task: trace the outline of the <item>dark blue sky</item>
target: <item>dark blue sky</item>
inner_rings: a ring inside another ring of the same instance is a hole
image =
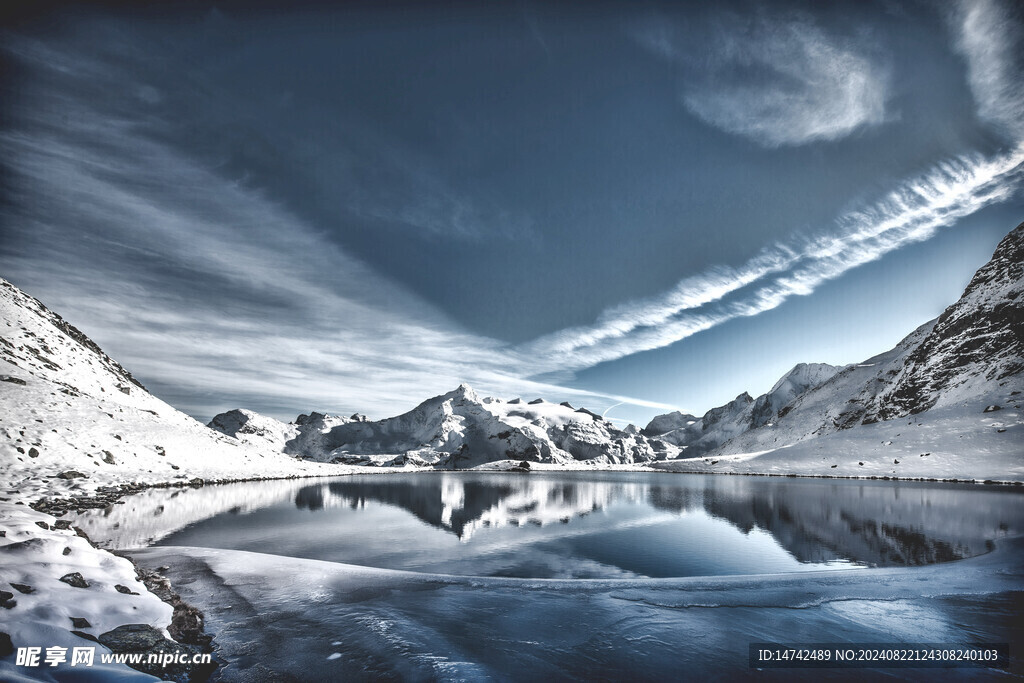
[[[952,302],[1001,237],[1024,218],[1021,182],[1023,154],[1022,11],[1012,1],[648,4],[352,5],[340,8],[198,3],[48,9],[4,20],[2,145],[5,186],[1,272],[86,331],[163,398],[201,418],[238,405],[289,418],[309,409],[388,416],[466,380],[484,394],[542,396],[603,410],[623,400],[608,416],[641,422],[673,406],[699,413],[742,392],[761,393],[797,361],[853,363],[881,351]]]

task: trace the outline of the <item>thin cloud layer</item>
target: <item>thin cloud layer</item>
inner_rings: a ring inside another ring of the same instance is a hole
[[[982,118],[994,123],[1017,140],[1024,140],[1024,41],[1024,10],[1019,3],[999,0],[973,0],[961,2],[952,14],[957,48],[966,58],[968,82]]]
[[[110,353],[186,411],[207,416],[225,409],[224,396],[244,406],[290,418],[287,406],[346,408],[382,417],[467,381],[485,393],[586,399],[589,405],[606,406],[621,401],[665,410],[671,405],[536,382],[517,373],[516,360],[495,340],[464,332],[442,312],[343,251],[257,189],[222,178],[215,171],[179,153],[149,132],[154,122],[116,117],[55,88],[37,94],[31,123],[0,134],[0,151],[6,160],[10,188],[23,200],[6,214],[8,247],[18,245],[18,256],[0,255],[4,274],[96,336]],[[70,60],[36,45],[19,45],[21,55],[39,59],[64,77],[111,80],[117,77],[95,62]]]
[[[681,281],[674,289],[660,297],[615,307],[601,316],[595,325],[558,331],[523,346],[520,352],[535,363],[536,372],[579,370],[644,351],[661,348],[728,321],[774,309],[794,295],[809,295],[820,285],[909,244],[928,239],[940,229],[991,204],[1005,201],[1019,191],[1024,168],[1024,145],[993,159],[971,156],[942,163],[928,173],[906,183],[875,204],[837,218],[838,231],[811,238],[800,244],[778,244],[763,250],[759,256],[737,269],[720,267]]]
[[[884,123],[887,118],[886,102],[889,97],[889,70],[886,64],[868,51],[830,36],[810,20],[802,17],[770,18],[763,15],[749,21],[735,16],[717,23],[710,53],[693,53],[664,24],[639,32],[641,42],[656,54],[683,66],[685,74],[681,97],[687,109],[710,126],[751,139],[767,148],[841,139],[859,129]]]

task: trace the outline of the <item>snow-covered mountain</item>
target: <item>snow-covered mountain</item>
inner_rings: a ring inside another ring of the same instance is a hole
[[[210,429],[150,394],[130,373],[105,354],[90,338],[8,281],[0,280],[0,482],[29,498],[73,489],[82,492],[125,482],[165,482],[324,473],[328,468],[290,458],[269,445],[254,447]]]
[[[649,438],[633,430],[622,430],[588,410],[538,399],[527,403],[520,399],[480,398],[468,385],[462,385],[450,392],[427,400],[403,415],[371,422],[359,415],[352,418],[329,418],[322,415],[302,416],[291,425],[273,425],[265,418],[240,410],[216,416],[209,426],[235,436],[283,444],[282,451],[314,460],[358,464],[418,464],[449,468],[465,468],[502,460],[528,461],[561,464],[583,461],[600,465],[644,462],[676,456],[678,449],[662,440]],[[246,428],[259,433],[244,435]]]
[[[751,429],[755,429],[770,423],[799,396],[834,376],[840,368],[822,363],[800,363],[782,377],[771,390],[755,399],[745,392],[729,403],[708,411],[701,419],[677,412],[657,416],[643,429],[643,434],[658,438],[683,448],[688,456],[700,455]]]
[[[959,300],[936,319],[917,328],[891,350],[846,368],[808,372],[804,390],[799,382],[785,389],[786,377],[767,396],[782,388],[779,399],[764,402],[774,414],[759,426],[752,420],[746,429],[734,431],[745,413],[734,402],[709,412],[715,415],[740,413],[721,428],[706,430],[690,443],[666,433],[662,438],[698,448],[685,450],[681,457],[705,456],[681,468],[732,471],[768,471],[857,475],[975,477],[984,470],[986,478],[1017,478],[1024,469],[1024,432],[1020,410],[1024,392],[1024,265],[1024,223],[1001,240],[991,260],[978,271]],[[700,449],[704,442],[717,440],[716,448]],[[691,435],[704,423],[689,426]]]
[[[1021,377],[1024,367],[1024,222],[1001,241],[989,262],[977,271],[959,300],[944,311],[925,338],[911,352],[903,366],[866,412],[865,420],[886,420],[916,414],[936,406],[950,405],[967,397],[981,395],[991,391],[993,386]]]

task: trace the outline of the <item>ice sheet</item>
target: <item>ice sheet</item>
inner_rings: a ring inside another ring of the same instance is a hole
[[[308,680],[367,679],[445,680],[466,679],[518,680],[719,678],[760,677],[790,679],[791,670],[757,672],[748,668],[747,650],[749,642],[1009,642],[1013,653],[1024,643],[1024,627],[1019,622],[1024,559],[1024,537],[1001,540],[995,552],[960,562],[905,569],[883,569],[746,577],[626,580],[525,580],[419,574],[234,551],[177,547],[148,548],[133,554],[144,564],[171,564],[169,575],[187,599],[204,607],[220,653],[232,663],[221,673],[227,681],[245,681],[266,668]],[[991,676],[990,671],[928,670],[930,680]],[[888,670],[897,677],[920,678],[920,670]],[[817,670],[813,677],[854,673],[840,670]]]

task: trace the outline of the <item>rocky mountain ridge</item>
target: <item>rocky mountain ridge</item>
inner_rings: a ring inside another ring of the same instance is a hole
[[[287,424],[245,412],[246,422],[239,421],[236,410],[216,416],[208,426],[236,438],[279,444],[284,452],[317,461],[391,466],[409,464],[460,469],[500,460],[553,463],[630,464],[674,457],[679,449],[661,440],[649,438],[634,428],[622,430],[591,411],[566,404],[555,404],[539,399],[529,402],[480,397],[465,383],[452,391],[427,400],[403,415],[372,422],[361,416],[337,418],[314,413]]]
[[[691,425],[686,436],[697,436],[689,441],[667,434],[662,436],[685,448],[682,458],[705,455],[712,458],[730,454],[763,452],[861,426],[915,416],[936,408],[1006,403],[1024,389],[1024,286],[1024,222],[1001,240],[990,261],[979,269],[959,299],[934,320],[921,325],[890,350],[854,365],[811,373],[805,382],[789,388],[760,415],[772,415],[760,423],[752,417],[756,411],[734,402],[708,412],[712,422],[725,426],[697,431]],[[651,423],[659,426],[665,423],[662,415]],[[767,396],[773,394],[786,380],[785,376]],[[702,446],[718,441],[711,449]]]

